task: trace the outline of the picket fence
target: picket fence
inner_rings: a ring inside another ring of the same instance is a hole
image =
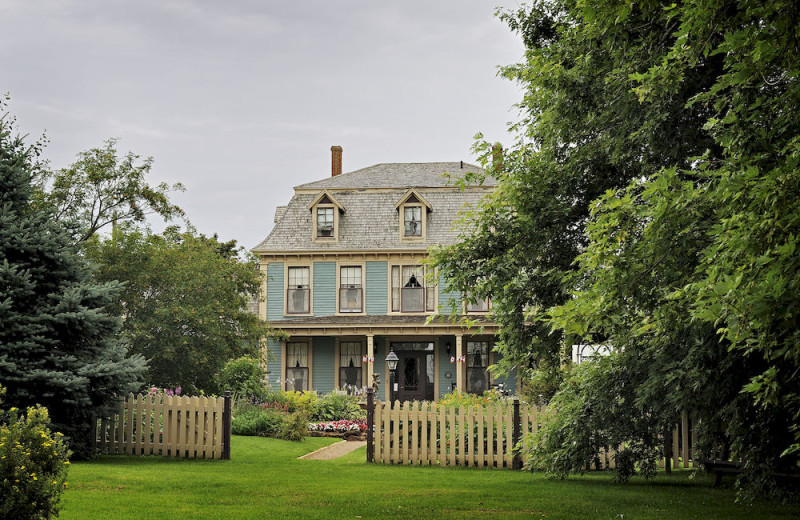
[[[513,405],[495,405],[462,407],[458,410],[428,402],[384,403],[377,400],[371,413],[368,407],[368,461],[399,464],[507,468],[520,469],[524,461],[522,455],[515,452],[514,447],[526,432],[536,432],[539,424],[538,417],[543,411],[542,407]],[[374,425],[374,429],[370,428],[370,417]]]
[[[230,393],[226,392],[226,397],[170,396],[162,394],[130,395],[121,403],[119,411],[108,418],[98,419],[96,426],[96,446],[99,454],[156,455],[179,458],[230,459],[231,416]]]
[[[545,407],[521,405],[515,400],[514,404],[460,407],[457,411],[454,407],[446,407],[430,402],[387,403],[376,400],[371,408],[368,395],[367,461],[388,464],[453,466],[521,469],[525,461],[525,450],[516,451],[519,441],[528,438],[527,434],[535,434],[541,425]],[[693,449],[696,436],[689,414],[683,414],[682,420],[673,432],[672,445],[668,457],[660,459],[660,466],[685,467],[700,465],[693,459]],[[600,450],[595,461],[587,470],[615,469],[614,449]]]

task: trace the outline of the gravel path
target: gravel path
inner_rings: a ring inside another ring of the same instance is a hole
[[[299,457],[300,459],[321,460],[328,460],[338,458],[352,452],[361,447],[366,445],[366,441],[341,441]]]

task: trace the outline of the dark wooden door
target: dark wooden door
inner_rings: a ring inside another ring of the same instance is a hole
[[[425,352],[413,351],[407,351],[403,352],[397,352],[399,358],[397,374],[398,391],[395,398],[401,401],[425,400],[426,395],[427,384],[426,363],[426,356]]]

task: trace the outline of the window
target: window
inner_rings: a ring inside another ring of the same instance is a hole
[[[489,341],[467,341],[466,366],[466,383],[468,392],[479,394],[487,390],[489,381],[488,367]]]
[[[363,311],[362,269],[361,266],[342,266],[340,270],[339,305],[339,311],[343,313],[359,313]]]
[[[309,292],[310,271],[310,267],[288,267],[288,274],[287,297],[287,314],[306,314],[310,313],[310,290]]]
[[[362,388],[362,370],[361,366],[363,351],[361,342],[342,342],[340,345],[339,368],[339,383],[340,387],[351,387],[347,390],[356,389]]]
[[[334,207],[317,207],[317,221],[316,236],[319,238],[330,238],[334,237]]]
[[[404,206],[404,237],[422,237],[422,206]]]
[[[481,313],[485,313],[489,311],[490,307],[490,298],[485,298],[483,299],[479,299],[473,303],[472,302],[468,303],[466,308],[467,312]],[[472,295],[468,293],[465,299],[470,300],[471,297],[472,299]]]
[[[286,360],[285,389],[288,391],[307,391],[309,387],[309,377],[308,342],[288,342],[286,349]]]
[[[403,265],[399,266],[392,266],[392,312],[431,312],[435,310],[435,293],[433,287],[426,287],[424,267],[419,265]]]
[[[430,205],[416,190],[410,189],[405,194],[395,205],[395,208],[398,212],[400,235],[400,240],[418,241],[426,238],[426,229],[427,213],[433,211]]]

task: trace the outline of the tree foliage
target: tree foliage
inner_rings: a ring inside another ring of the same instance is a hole
[[[120,286],[115,282],[95,284],[85,259],[79,255],[69,232],[62,223],[54,219],[52,211],[33,205],[32,175],[36,168],[37,146],[29,146],[15,132],[13,121],[5,114],[0,119],[0,380],[7,389],[7,404],[22,409],[39,404],[48,408],[55,429],[65,434],[72,450],[79,456],[88,456],[92,453],[91,424],[94,417],[108,413],[120,395],[138,387],[145,362],[138,356],[130,356],[116,338],[120,320],[108,312],[109,305],[116,299]]]
[[[68,167],[57,171],[42,170],[37,179],[39,186],[39,201],[44,207],[53,208],[55,218],[64,221],[75,221],[78,225],[76,239],[80,242],[86,241],[101,229],[115,222],[122,223],[129,222],[140,223],[145,221],[147,215],[153,213],[160,215],[167,221],[184,216],[183,210],[169,200],[168,195],[171,191],[183,191],[183,187],[179,182],[172,185],[161,183],[156,186],[149,185],[145,178],[151,169],[153,161],[152,157],[144,158],[130,152],[121,157],[117,150],[117,138],[105,140],[104,146],[81,152],[77,161]]]
[[[125,280],[125,286],[113,310],[124,317],[123,334],[131,351],[143,355],[149,362],[148,382],[161,387],[183,386],[184,393],[200,391],[216,392],[215,376],[229,360],[246,355],[257,356],[259,341],[272,332],[264,321],[246,308],[250,297],[260,295],[262,279],[253,259],[240,261],[235,241],[223,242],[197,234],[194,230],[183,231],[170,227],[161,235],[122,226],[108,239],[90,241],[87,247],[87,256],[98,265],[96,275],[100,281]]]
[[[800,362],[797,233],[800,222],[800,176],[798,168],[800,89],[798,64],[800,7],[793,1],[697,2],[693,3],[564,1],[540,2],[501,15],[527,44],[526,60],[501,72],[526,87],[514,145],[503,154],[502,167],[489,168],[501,184],[479,213],[465,218],[470,230],[462,243],[439,252],[437,264],[463,290],[493,298],[496,319],[503,325],[500,348],[521,368],[558,367],[562,344],[576,339],[613,344],[619,352],[599,369],[621,384],[603,393],[590,392],[604,384],[604,378],[569,375],[554,403],[567,409],[575,403],[606,398],[609,422],[630,423],[631,413],[648,417],[649,424],[626,432],[631,443],[659,443],[651,433],[665,430],[684,407],[698,410],[705,453],[736,454],[748,462],[744,481],[752,491],[770,488],[769,470],[795,466],[800,438]],[[551,446],[550,468],[562,474],[581,463],[578,452],[560,451],[553,439],[542,439]],[[489,143],[478,142],[477,149],[489,158]],[[568,440],[588,445],[575,429]],[[613,408],[612,400],[624,398],[627,406]],[[573,391],[579,377],[587,391]],[[589,420],[596,435],[602,426]]]

